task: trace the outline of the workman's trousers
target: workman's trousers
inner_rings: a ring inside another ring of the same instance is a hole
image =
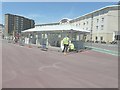
[[[69,45],[68,44],[64,44],[64,48],[62,52],[67,52],[68,51],[68,47]]]

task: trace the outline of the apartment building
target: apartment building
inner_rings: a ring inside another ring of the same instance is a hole
[[[2,24],[0,24],[0,38],[3,37],[4,33],[4,25]]]
[[[4,25],[2,24],[0,24],[0,33],[2,33],[4,28]]]
[[[111,42],[117,40],[116,36],[117,38],[120,34],[119,30],[118,32],[119,29],[117,28],[120,28],[120,25],[117,23],[120,23],[120,19],[118,19],[120,16],[119,11],[120,13],[120,9],[118,5],[114,5],[112,6],[108,6],[94,11],[84,15],[76,18],[69,21],[70,24],[73,25],[80,27],[81,29],[90,30],[91,32],[91,34],[86,36],[86,41],[92,41],[97,42],[95,41],[104,42]]]
[[[21,33],[21,31],[32,28],[34,28],[35,24],[34,20],[26,18],[22,16],[15,15],[11,14],[5,14],[5,33],[8,37],[8,35],[13,35],[17,33]]]

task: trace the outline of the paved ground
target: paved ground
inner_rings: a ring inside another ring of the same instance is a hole
[[[1,41],[2,36],[0,32],[0,89],[2,89],[2,39]]]
[[[118,87],[118,58],[115,56],[110,55],[97,52],[93,51],[87,51],[76,53],[70,53],[66,56],[59,52],[53,50],[43,51],[37,48],[29,48],[25,46],[24,47],[17,45],[9,43],[9,44],[4,41],[3,40],[2,55],[2,76],[3,74],[2,81],[2,88],[114,88]]]
[[[103,49],[115,51],[118,51],[118,44],[107,44],[95,43],[87,43],[86,41],[85,45],[88,46],[90,46]]]

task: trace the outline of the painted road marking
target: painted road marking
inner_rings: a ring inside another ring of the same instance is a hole
[[[45,66],[39,67],[40,68],[37,70],[42,71],[45,69],[49,68],[53,68],[57,69],[60,68],[56,65],[61,64],[61,62],[57,62],[59,63],[53,63],[55,64]]]

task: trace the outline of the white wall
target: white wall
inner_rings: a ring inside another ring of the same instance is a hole
[[[95,40],[95,37],[98,36],[98,40],[100,40],[100,37],[103,36],[103,39],[106,41],[112,41],[113,39],[113,33],[114,31],[118,31],[118,26],[120,29],[120,25],[118,25],[118,22],[120,23],[120,18],[119,21],[118,20],[118,11],[116,7],[111,7],[109,8],[105,8],[100,10],[87,15],[80,17],[79,16],[79,21],[76,19],[77,20],[72,23],[70,24],[74,25],[78,24],[76,25],[78,26],[82,29],[86,29],[91,30],[91,26],[92,28],[92,40]],[[91,22],[92,24],[92,15],[93,13],[93,26],[92,26]],[[104,21],[102,21],[102,18],[104,18]],[[103,30],[101,26],[103,25]],[[98,29],[95,27],[98,26]],[[120,12],[119,10],[119,14],[120,16]],[[99,20],[97,23],[97,19]],[[85,25],[83,24],[84,22],[85,24]],[[87,23],[88,21],[88,25]]]

